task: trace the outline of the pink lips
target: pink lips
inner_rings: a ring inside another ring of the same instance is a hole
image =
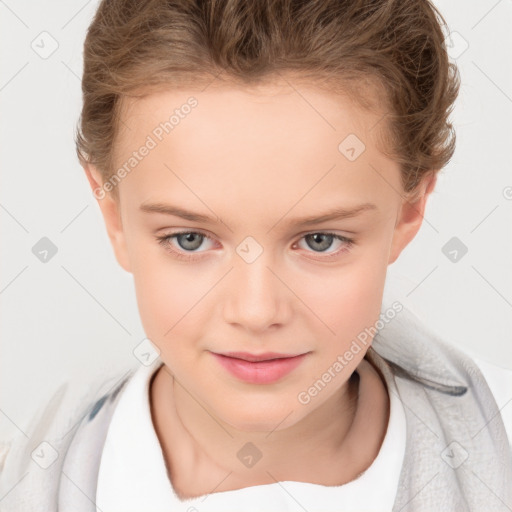
[[[257,384],[265,384],[274,382],[280,379],[289,373],[298,366],[308,353],[296,355],[269,353],[255,355],[255,354],[236,352],[230,352],[224,354],[212,353],[222,366],[230,372],[234,376],[246,382]]]

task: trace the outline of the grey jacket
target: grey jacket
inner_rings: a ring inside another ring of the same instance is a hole
[[[466,512],[512,512],[512,455],[503,421],[494,398],[480,370],[470,358],[442,340],[409,311],[404,309],[376,335],[365,357],[380,371],[387,384],[389,393],[396,393],[403,403],[407,425],[406,450],[395,500],[392,512]],[[29,437],[21,437],[0,449],[0,512],[54,511],[67,512],[96,512],[95,499],[100,458],[109,423],[121,391],[136,369],[132,368],[122,375],[118,375],[101,393],[90,392],[78,408],[70,411],[61,406],[66,385],[58,390],[44,410],[33,421]]]

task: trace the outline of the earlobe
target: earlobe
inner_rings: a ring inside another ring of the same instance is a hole
[[[429,196],[434,189],[437,178],[436,173],[430,173],[424,177],[422,181],[418,186],[413,195],[404,196],[397,219],[395,226],[394,234],[390,250],[388,265],[395,262],[398,257],[405,248],[414,238],[418,232],[422,224],[427,200]]]
[[[92,191],[99,205],[105,224],[109,238],[113,247],[116,259],[122,268],[128,272],[131,272],[128,255],[125,232],[122,225],[119,199],[114,198],[111,194],[106,192],[102,186],[103,182],[101,174],[96,167],[90,164],[84,164],[84,170]]]

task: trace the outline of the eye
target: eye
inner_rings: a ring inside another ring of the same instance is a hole
[[[200,253],[205,252],[198,250],[205,240],[213,241],[208,236],[199,232],[183,231],[156,237],[159,243],[167,250],[172,253],[177,257],[185,260],[189,260],[193,258],[193,256],[188,256],[187,253]]]
[[[198,250],[206,240],[213,244],[213,240],[208,236],[200,232],[186,231],[182,231],[155,237],[159,243],[169,252],[179,259],[190,261],[198,257],[194,253],[200,254],[206,252],[211,246],[202,251]],[[315,232],[303,236],[300,241],[305,240],[308,247],[314,250],[307,252],[320,255],[319,259],[323,260],[336,257],[343,253],[348,252],[354,244],[355,240],[335,233],[325,232]],[[333,246],[333,242],[336,242],[337,249],[330,251],[327,250]],[[298,241],[293,247],[294,248],[301,245]]]
[[[354,239],[333,233],[325,232],[316,232],[305,235],[301,240],[305,240],[308,247],[313,249],[312,253],[325,254],[328,256],[322,256],[322,259],[334,257],[349,251],[355,242]],[[329,252],[326,250],[333,246],[333,242],[336,242],[337,250],[336,248],[332,251]],[[300,246],[300,243],[295,244]]]

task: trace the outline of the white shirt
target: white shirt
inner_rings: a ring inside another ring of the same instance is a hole
[[[111,420],[101,458],[96,498],[97,512],[204,512],[295,511],[314,510],[318,512],[339,509],[362,512],[384,512],[392,510],[398,486],[399,478],[405,452],[406,432],[406,421],[404,409],[395,389],[388,389],[390,400],[390,415],[387,431],[379,452],[372,465],[356,479],[341,486],[330,486],[294,481],[286,481],[209,494],[188,500],[181,501],[175,493],[168,476],[161,447],[152,422],[149,400],[149,384],[151,376],[163,363],[159,357],[149,366],[140,366],[123,390]]]

